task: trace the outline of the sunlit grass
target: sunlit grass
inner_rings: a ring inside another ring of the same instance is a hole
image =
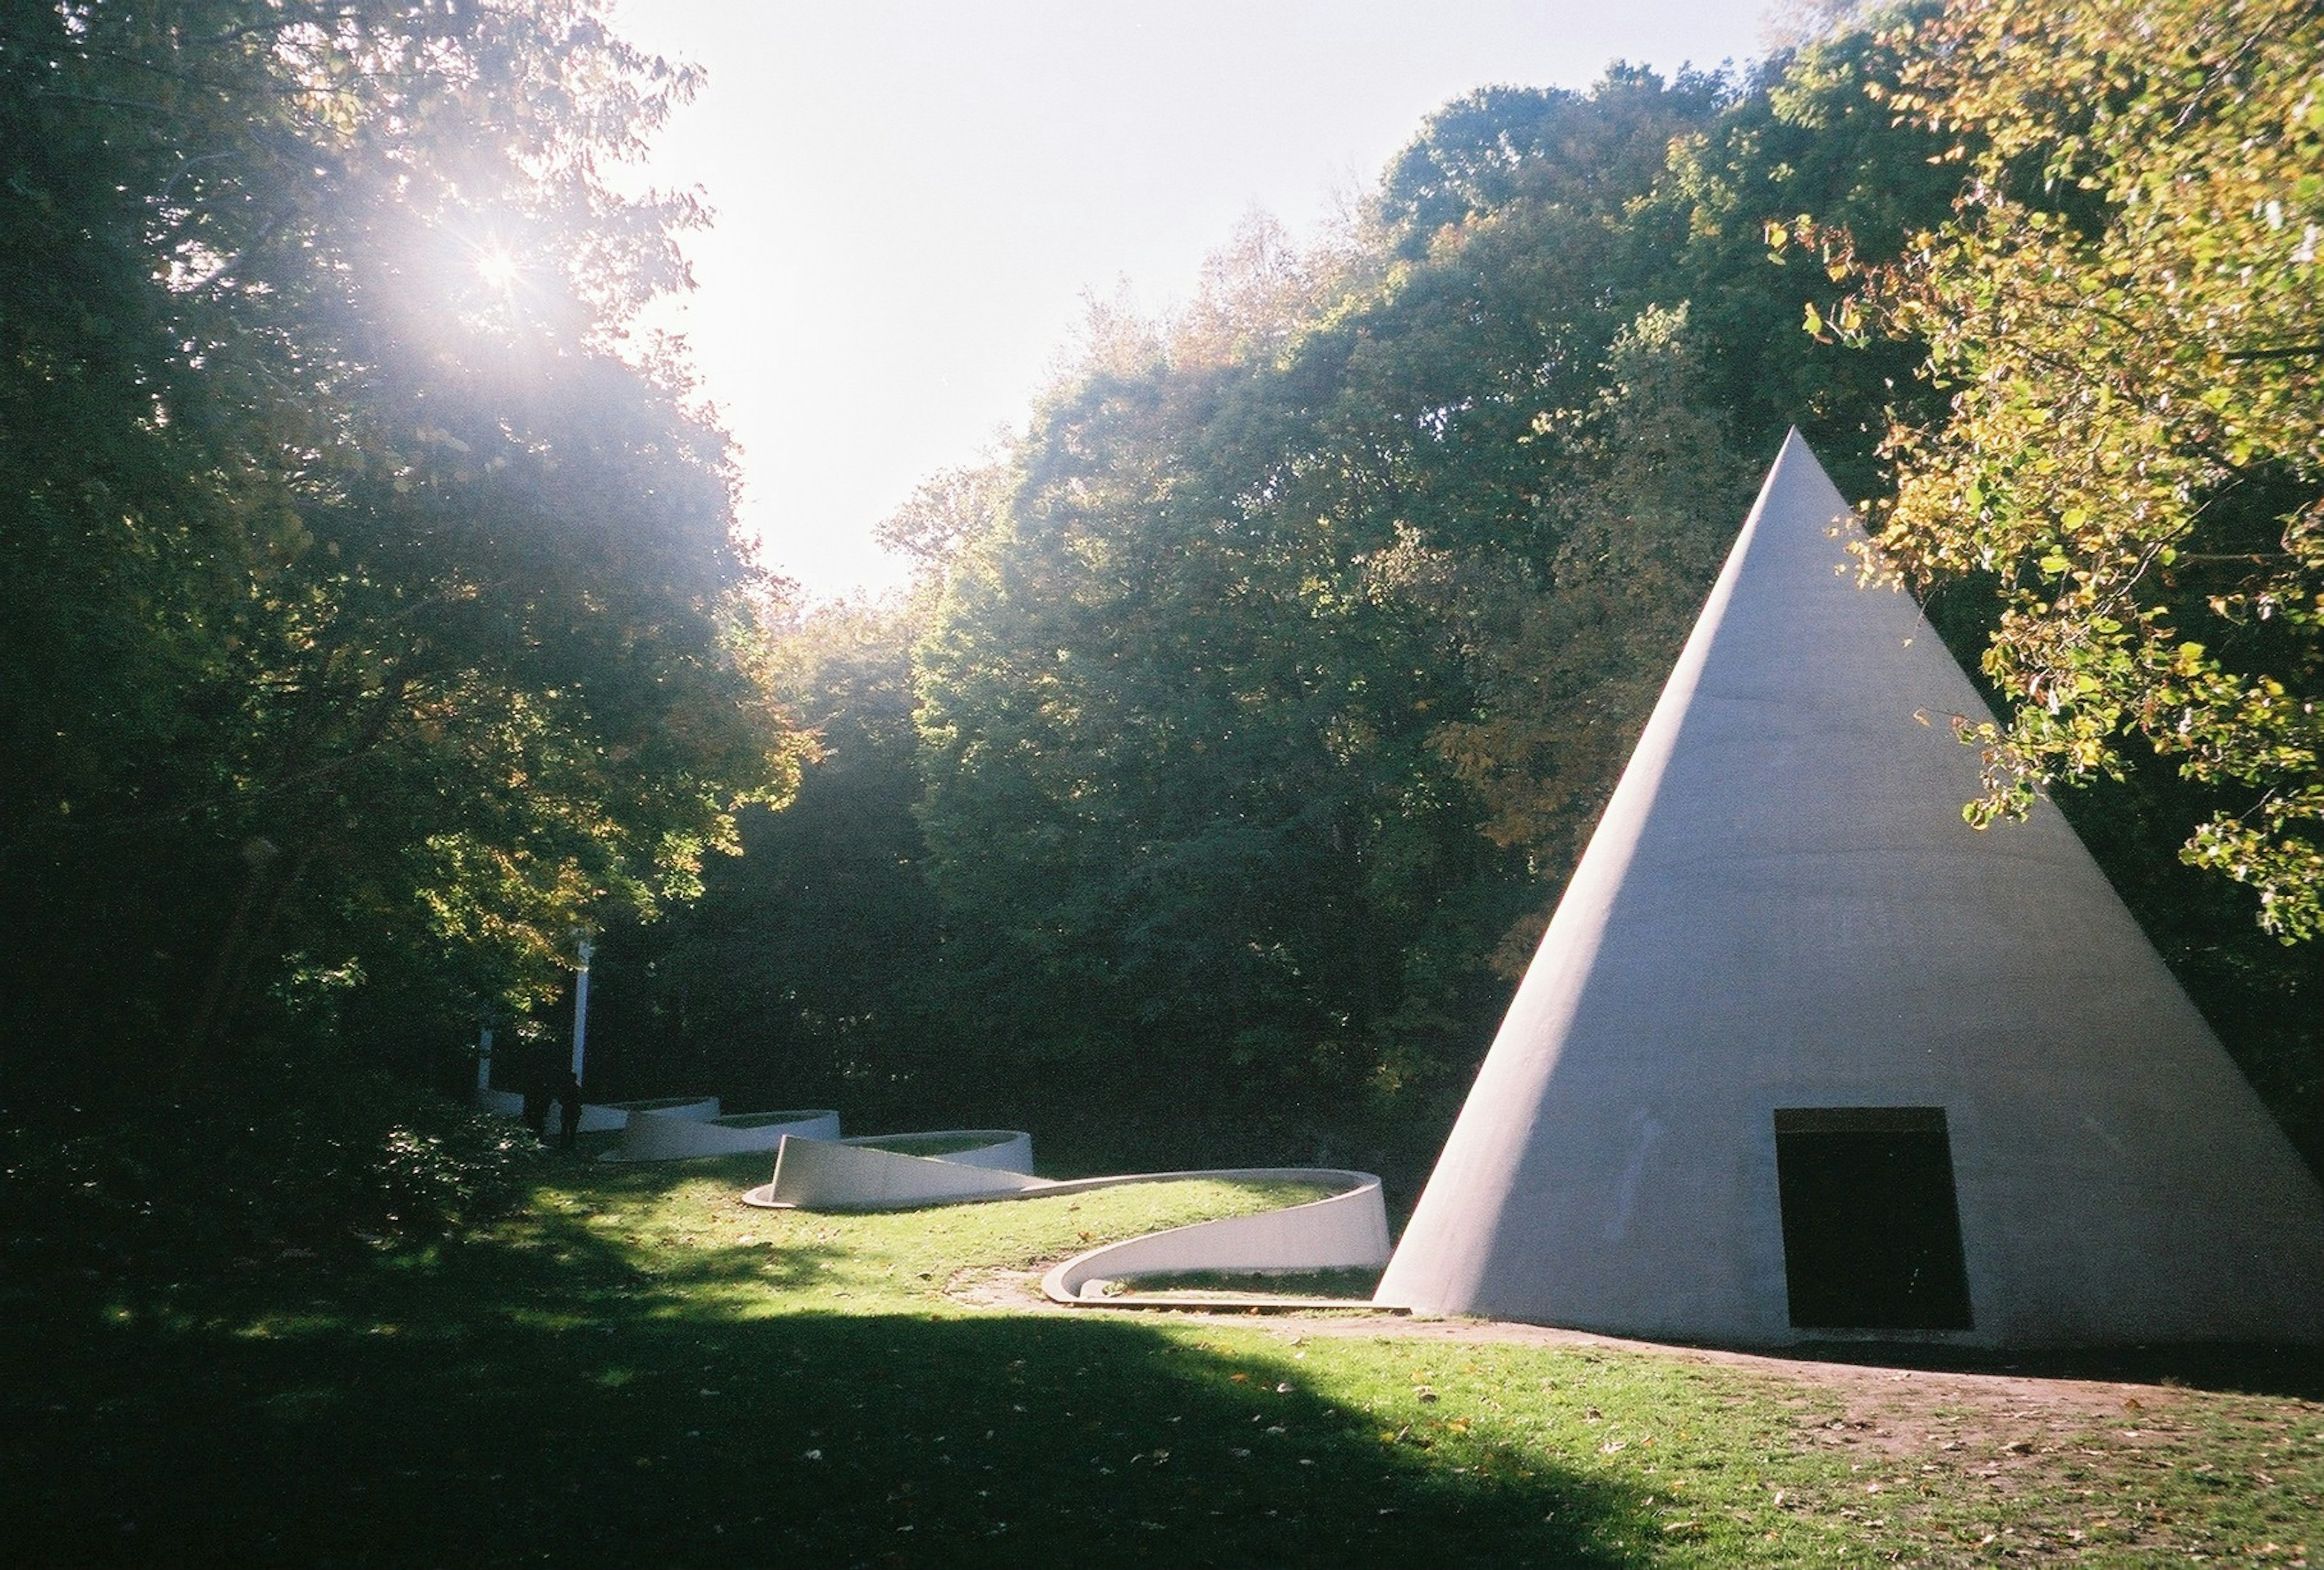
[[[742,1207],[734,1196],[762,1176],[763,1158],[746,1156],[606,1180],[588,1200],[567,1191],[545,1191],[537,1201],[537,1214],[566,1217],[640,1260],[707,1254],[715,1261],[674,1309],[694,1316],[715,1312],[761,1317],[814,1312],[944,1314],[959,1308],[945,1297],[945,1288],[962,1272],[1024,1270],[1093,1246],[1201,1220],[1267,1211],[1325,1196],[1331,1190],[1314,1184],[1182,1180],[1061,1196],[885,1214],[838,1214]],[[510,1228],[529,1242],[540,1233],[537,1221]]]

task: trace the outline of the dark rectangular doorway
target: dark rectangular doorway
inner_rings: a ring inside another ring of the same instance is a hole
[[[1972,1327],[1945,1113],[1939,1106],[1775,1109],[1774,1116],[1790,1319],[1794,1327],[1861,1330],[1940,1330]]]

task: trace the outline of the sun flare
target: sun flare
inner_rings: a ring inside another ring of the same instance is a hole
[[[476,259],[477,272],[484,283],[494,291],[506,293],[513,291],[521,278],[521,265],[518,258],[499,244],[493,242],[481,249]]]

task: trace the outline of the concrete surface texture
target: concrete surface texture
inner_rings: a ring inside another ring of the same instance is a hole
[[[772,1182],[744,1196],[746,1204],[844,1211],[895,1209],[1009,1195],[1044,1185],[1030,1174],[1030,1137],[1019,1131],[944,1131],[910,1135],[866,1136],[844,1141],[788,1135],[779,1142]],[[888,1146],[936,1148],[972,1139],[976,1141],[943,1157],[918,1155]]]
[[[672,1119],[706,1120],[719,1116],[722,1108],[718,1096],[687,1095],[605,1104],[584,1104],[578,1132],[597,1132],[624,1130],[633,1113],[651,1113]],[[552,1108],[550,1128],[556,1128],[556,1112]]]
[[[1858,584],[1856,521],[1796,432],[1784,444],[1514,1001],[1377,1295],[1380,1303],[1659,1338],[1770,1346],[1849,1332],[1793,1326],[1774,1114],[1783,1109],[1941,1109],[1971,1323],[1911,1337],[2000,1347],[2211,1339],[2324,1340],[2324,1196],[2054,807],[1979,834],[1960,814],[1978,788],[1978,754],[1955,739],[1952,721],[1988,711],[1906,594]]]
[[[716,1096],[689,1095],[676,1097],[601,1104],[585,1103],[576,1132],[616,1131],[625,1129],[632,1112],[649,1112],[675,1118],[708,1119],[720,1115],[720,1102]],[[521,1116],[524,1100],[521,1092],[488,1088],[476,1091],[477,1103],[485,1110],[511,1116]],[[553,1100],[549,1105],[548,1126],[552,1133],[558,1128],[558,1111]]]
[[[1371,1174],[1336,1169],[1266,1168],[1168,1175],[1329,1184],[1340,1191],[1315,1200],[1274,1211],[1194,1224],[1096,1248],[1063,1261],[1045,1276],[1042,1291],[1055,1302],[1098,1301],[1115,1306],[1142,1306],[1136,1293],[1109,1294],[1102,1288],[1123,1278],[1206,1271],[1262,1274],[1302,1270],[1378,1268],[1389,1259],[1390,1240],[1379,1179]]]
[[[600,1154],[599,1160],[638,1161],[720,1156],[777,1149],[785,1134],[835,1140],[841,1133],[838,1113],[827,1109],[794,1110],[697,1118],[682,1109],[638,1109],[629,1113],[619,1147]]]
[[[936,1131],[860,1136],[841,1141],[848,1145],[899,1156],[938,1159],[953,1164],[1028,1176],[1033,1170],[1031,1135],[1021,1131],[979,1129]]]

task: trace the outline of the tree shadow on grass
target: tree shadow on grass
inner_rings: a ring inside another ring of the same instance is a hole
[[[5,1306],[15,1372],[0,1384],[0,1536],[18,1563],[650,1564],[1011,1565],[1051,1559],[1156,1565],[1627,1565],[1661,1558],[1655,1515],[1623,1482],[1582,1475],[1537,1453],[1471,1444],[1456,1469],[1283,1374],[1142,1324],[1028,1316],[764,1314],[763,1285],[809,1282],[824,1265],[818,1248],[698,1250],[655,1277],[577,1219],[543,1219],[537,1248],[456,1243],[349,1261],[296,1261],[135,1285],[17,1281]]]

